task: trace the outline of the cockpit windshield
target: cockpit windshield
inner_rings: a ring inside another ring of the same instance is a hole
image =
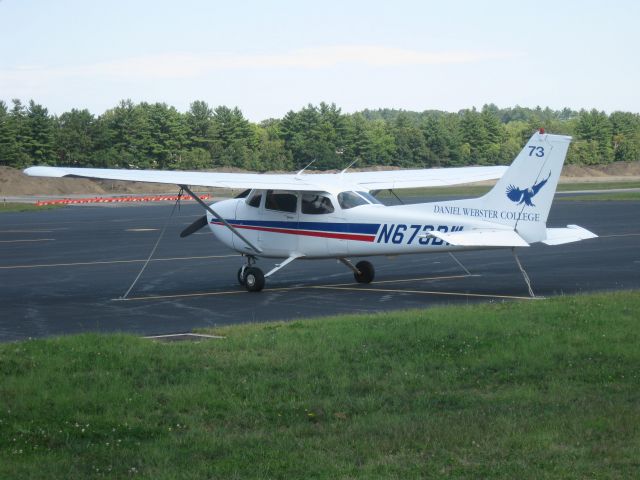
[[[369,204],[371,202],[361,195],[355,192],[349,191],[338,193],[338,201],[342,209],[344,210],[352,208],[363,205]]]
[[[364,191],[358,191],[357,193],[361,196],[368,200],[370,203],[375,204],[384,205],[379,200],[369,193]]]

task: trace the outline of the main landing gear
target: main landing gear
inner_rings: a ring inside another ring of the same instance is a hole
[[[291,256],[264,275],[261,269],[255,266],[256,260],[254,256],[246,256],[247,262],[237,271],[237,279],[239,284],[244,287],[250,292],[259,292],[265,287],[265,279],[300,256],[295,255]],[[373,281],[375,277],[375,270],[373,265],[367,261],[361,261],[354,265],[346,257],[337,259],[353,271],[355,281],[359,283],[367,284]]]
[[[340,258],[339,261],[345,265],[353,271],[354,275],[354,279],[359,283],[363,283],[367,284],[372,282],[375,277],[375,270],[371,262],[365,261],[360,261],[354,266],[348,259],[344,258]]]

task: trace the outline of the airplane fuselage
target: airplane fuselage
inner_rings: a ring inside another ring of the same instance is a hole
[[[295,212],[285,212],[266,209],[263,205],[251,207],[244,198],[224,200],[215,204],[215,210],[252,243],[262,250],[261,257],[274,258],[286,258],[296,254],[303,258],[332,258],[354,256],[392,255],[457,250],[461,249],[429,235],[432,230],[445,233],[463,231],[471,226],[470,220],[454,215],[433,213],[433,203],[387,206],[379,204],[365,204],[347,209],[339,209],[334,197],[324,193],[335,202],[336,207],[332,213],[311,215],[302,213],[298,207]],[[209,214],[208,221],[209,227],[218,239],[230,248],[244,254],[254,255],[250,248],[227,228]],[[473,226],[478,226],[479,222],[475,219]]]

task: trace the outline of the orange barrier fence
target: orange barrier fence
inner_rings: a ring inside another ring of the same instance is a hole
[[[37,206],[69,204],[81,204],[104,203],[146,202],[169,201],[176,201],[179,197],[176,195],[153,195],[149,196],[139,196],[117,197],[104,197],[82,198],[68,199],[70,198],[50,200],[36,201]],[[203,194],[198,197],[203,200],[208,200],[212,198],[212,196],[208,194]],[[188,196],[182,196],[180,201],[192,201],[193,199]]]

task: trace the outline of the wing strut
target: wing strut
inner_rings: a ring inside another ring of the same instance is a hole
[[[203,201],[196,195],[185,185],[178,185],[185,191],[197,202],[210,213],[225,226],[241,239],[248,246],[257,253],[262,253],[262,250],[254,245],[241,234],[231,225],[223,218],[212,209]]]

